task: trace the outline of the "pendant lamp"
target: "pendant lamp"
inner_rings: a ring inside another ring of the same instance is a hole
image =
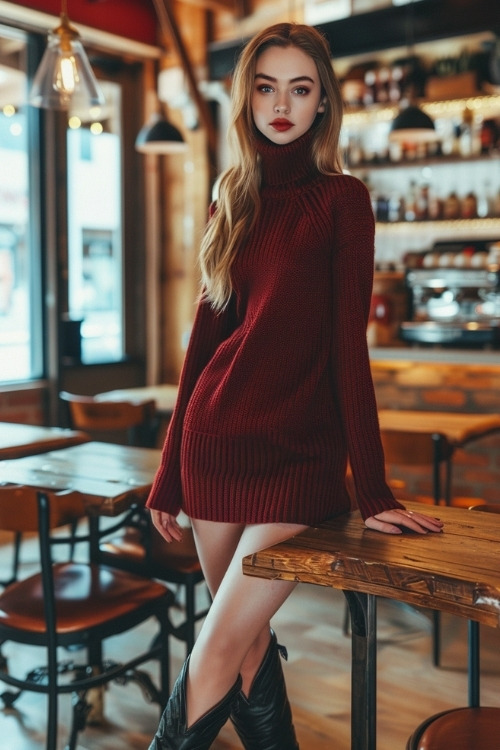
[[[409,89],[409,94],[396,117],[392,124],[389,135],[389,140],[393,142],[406,143],[427,143],[439,140],[433,120],[422,110],[416,104],[417,91],[415,89],[415,79]],[[416,59],[413,54],[414,42],[415,11],[414,6],[415,0],[410,0],[407,5],[407,16],[406,20],[408,60]],[[415,78],[415,69],[411,77]]]
[[[91,67],[77,30],[70,24],[67,13],[67,1],[62,0],[59,26],[48,32],[47,46],[35,76],[30,95],[30,104],[41,108],[61,110],[76,108],[81,111],[104,105],[105,100]]]
[[[390,141],[396,142],[415,143],[427,143],[435,141],[439,139],[433,120],[422,110],[417,106],[411,104],[402,109],[394,120],[392,124],[389,136]]]
[[[137,151],[147,154],[155,154],[159,155],[180,153],[186,151],[188,147],[184,140],[180,131],[163,117],[160,113],[155,113],[139,132],[135,142],[135,147]]]

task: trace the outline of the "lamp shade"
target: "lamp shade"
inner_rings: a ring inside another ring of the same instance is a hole
[[[422,143],[435,141],[439,139],[435,129],[434,122],[426,113],[416,106],[411,105],[401,110],[393,122],[389,136],[391,141],[402,142],[415,142]]]
[[[135,146],[136,150],[142,153],[151,154],[167,154],[180,153],[187,150],[187,146],[180,131],[173,125],[165,119],[159,114],[154,114],[149,121],[140,131],[136,139]]]
[[[63,12],[60,25],[48,34],[47,46],[35,76],[30,95],[30,104],[41,108],[67,110],[73,107],[83,110],[101,106],[105,103],[105,99],[95,77],[77,31],[69,23],[67,16]]]

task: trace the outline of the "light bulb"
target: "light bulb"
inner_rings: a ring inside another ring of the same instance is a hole
[[[74,92],[79,79],[75,57],[71,54],[63,54],[60,55],[59,65],[56,66],[54,78],[54,88],[63,95],[71,96]]]

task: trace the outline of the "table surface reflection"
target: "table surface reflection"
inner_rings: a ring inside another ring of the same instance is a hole
[[[144,502],[148,495],[157,469],[160,463],[161,451],[156,449],[133,447],[93,441],[74,446],[31,456],[0,462],[0,482],[21,484],[53,490],[74,489],[86,496],[89,510],[100,515],[117,515],[135,502]]]
[[[91,440],[90,436],[83,432],[57,427],[49,427],[7,422],[0,422],[0,460],[12,459],[36,454],[60,448],[81,444]]]

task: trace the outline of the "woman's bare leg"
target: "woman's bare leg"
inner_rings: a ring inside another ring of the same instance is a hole
[[[190,657],[187,700],[188,708],[188,726],[190,726],[228,692],[240,673],[243,678],[243,692],[248,693],[254,676],[262,661],[270,639],[270,620],[295,587],[295,582],[263,579],[242,575],[242,557],[295,535],[306,527],[293,524],[278,524],[240,525],[193,520],[193,528],[204,573],[214,599]]]

